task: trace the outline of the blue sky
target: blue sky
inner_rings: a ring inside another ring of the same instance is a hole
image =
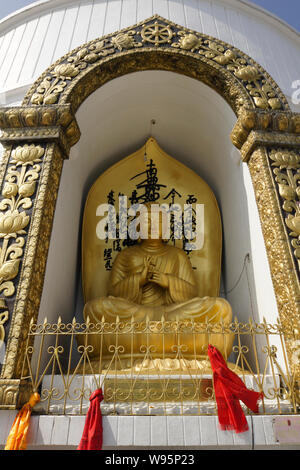
[[[271,12],[279,17],[289,24],[295,29],[300,32],[300,0],[252,0],[252,2]]]
[[[300,0],[252,0],[252,2],[270,11],[278,16],[284,20],[300,32]],[[32,0],[0,0],[0,18],[4,17],[20,8],[33,3]]]

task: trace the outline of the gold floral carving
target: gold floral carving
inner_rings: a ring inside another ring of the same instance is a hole
[[[196,34],[192,33],[188,33],[184,31],[178,31],[179,41],[172,44],[172,47],[180,48],[184,50],[187,50],[193,52],[197,50],[198,49],[200,49],[202,41],[201,40]]]
[[[22,268],[19,274],[18,295],[15,302],[11,320],[11,325],[7,344],[5,360],[1,376],[6,379],[19,377],[21,372],[23,352],[25,345],[23,335],[23,330],[29,328],[30,320],[37,317],[42,290],[47,256],[56,201],[63,161],[63,158],[58,146],[54,144],[48,144],[43,157],[43,164],[38,172],[39,176],[39,185],[34,204],[34,210],[31,217],[30,226],[27,236],[27,244],[26,251],[23,256],[22,264]],[[33,162],[33,169],[37,170],[36,165],[40,163]],[[32,180],[35,182],[34,175]]]
[[[278,184],[278,189],[282,204],[282,208],[285,215],[285,223],[289,230],[289,235],[291,238],[291,244],[294,250],[293,251],[298,265],[298,269],[300,269],[300,201],[300,187],[299,183],[300,179],[300,153],[283,149],[272,149],[269,153],[269,157],[272,162],[273,172],[275,176],[275,180]]]
[[[0,251],[0,293],[7,297],[12,296],[15,292],[15,287],[13,281],[18,274],[20,264],[23,254],[23,249],[25,242],[26,228],[30,222],[30,217],[26,211],[32,207],[32,202],[31,197],[34,193],[36,188],[36,182],[39,177],[41,158],[45,152],[43,148],[32,144],[17,148],[12,151],[11,158],[11,164],[7,172],[2,193],[3,198],[0,203],[0,239],[2,239],[2,245]]]
[[[278,151],[271,151],[269,157],[267,149],[262,147],[254,151],[248,164],[253,183],[255,194],[260,216],[262,229],[265,241],[272,279],[281,322],[287,330],[290,330],[290,338],[296,332],[300,331],[300,292],[299,279],[290,253],[288,236],[283,224],[283,216],[280,210],[280,203],[273,176],[274,166],[271,165],[274,163],[280,167],[281,162],[284,162],[284,169],[287,169],[287,159],[280,156]],[[293,348],[293,343],[287,340],[287,348],[292,368],[299,374],[300,370],[299,364],[294,364],[292,360]]]
[[[78,83],[82,84],[85,76],[90,78],[84,83],[87,89],[84,94],[83,99],[91,93],[101,85],[106,74],[112,75],[111,70],[106,72],[107,58],[116,59],[115,68],[116,77],[129,72],[133,59],[139,62],[139,66],[133,69],[140,70],[152,68],[177,69],[179,61],[184,74],[191,75],[195,74],[205,76],[205,82],[219,92],[229,101],[236,113],[242,105],[260,109],[289,109],[286,99],[276,84],[266,72],[256,63],[242,52],[221,41],[188,29],[183,28],[155,14],[155,16],[135,26],[90,42],[72,51],[52,65],[37,81],[28,92],[24,100],[23,105],[40,105],[71,102],[76,104],[77,100],[73,99],[70,95]],[[157,61],[158,55],[152,53],[156,51],[164,52],[164,58],[160,65]],[[122,61],[122,66],[118,67],[118,57],[128,56],[126,62]],[[192,57],[196,62],[190,71],[191,61]],[[114,65],[110,62],[110,67]]]
[[[36,190],[36,181],[38,181],[44,149],[40,146],[36,146],[32,144],[15,148],[11,153],[10,165],[6,174],[2,191],[2,199],[0,203],[0,238],[1,242],[0,255],[0,297],[0,304],[5,302],[5,298],[11,297],[15,294],[16,288],[14,280],[18,275],[21,262],[24,254],[25,238],[30,220],[30,216],[28,212],[32,207],[32,197]],[[8,319],[9,311],[7,310],[0,315],[0,340],[3,341],[5,336],[3,325]]]
[[[134,41],[134,37],[136,33],[133,29],[127,33],[120,33],[115,36],[111,39],[111,42],[114,48],[116,48],[120,51],[133,48],[136,47],[140,47],[143,45],[140,43],[138,43]]]

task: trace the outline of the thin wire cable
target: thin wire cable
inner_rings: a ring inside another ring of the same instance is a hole
[[[250,255],[248,252],[245,256],[242,269],[240,274],[236,282],[232,288],[228,290],[221,291],[221,294],[227,295],[231,293],[238,285],[239,284],[245,269],[246,269],[247,281],[248,279],[248,275],[246,265],[246,263],[247,259],[250,264]],[[248,283],[248,288],[250,293],[250,297],[251,299],[251,294],[249,286],[249,281]]]
[[[149,138],[154,137],[153,134],[153,127],[156,123],[155,119],[151,119],[149,129]],[[146,162],[147,160],[147,141],[145,145],[144,161]]]
[[[248,265],[245,265],[246,269],[247,284],[248,286],[250,301],[252,316],[253,319],[254,317],[254,312],[252,296],[251,291],[249,277],[247,266]],[[250,256],[248,253],[249,257],[249,259],[248,261],[250,265]]]

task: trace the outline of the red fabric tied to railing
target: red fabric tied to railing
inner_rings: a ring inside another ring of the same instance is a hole
[[[255,413],[259,411],[258,406],[259,400],[263,398],[263,393],[250,390],[246,387],[244,383],[238,375],[229,369],[221,353],[213,345],[208,345],[208,354],[213,372],[213,382],[215,395],[217,406],[219,423],[222,430],[233,430],[237,433],[248,431],[248,424],[239,400],[241,400],[249,409]]]
[[[102,450],[103,438],[102,415],[100,406],[103,396],[102,389],[96,389],[90,397],[90,403],[88,412],[86,418],[83,432],[81,440],[77,450]]]

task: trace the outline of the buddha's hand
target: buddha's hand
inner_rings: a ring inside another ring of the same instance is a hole
[[[168,288],[169,286],[169,279],[168,275],[158,271],[153,271],[151,274],[151,276],[150,281],[155,283],[159,285],[164,288]]]
[[[146,284],[146,283],[149,279],[149,273],[152,267],[152,261],[150,256],[144,258],[144,264],[143,269],[140,276],[140,285],[142,286]]]

